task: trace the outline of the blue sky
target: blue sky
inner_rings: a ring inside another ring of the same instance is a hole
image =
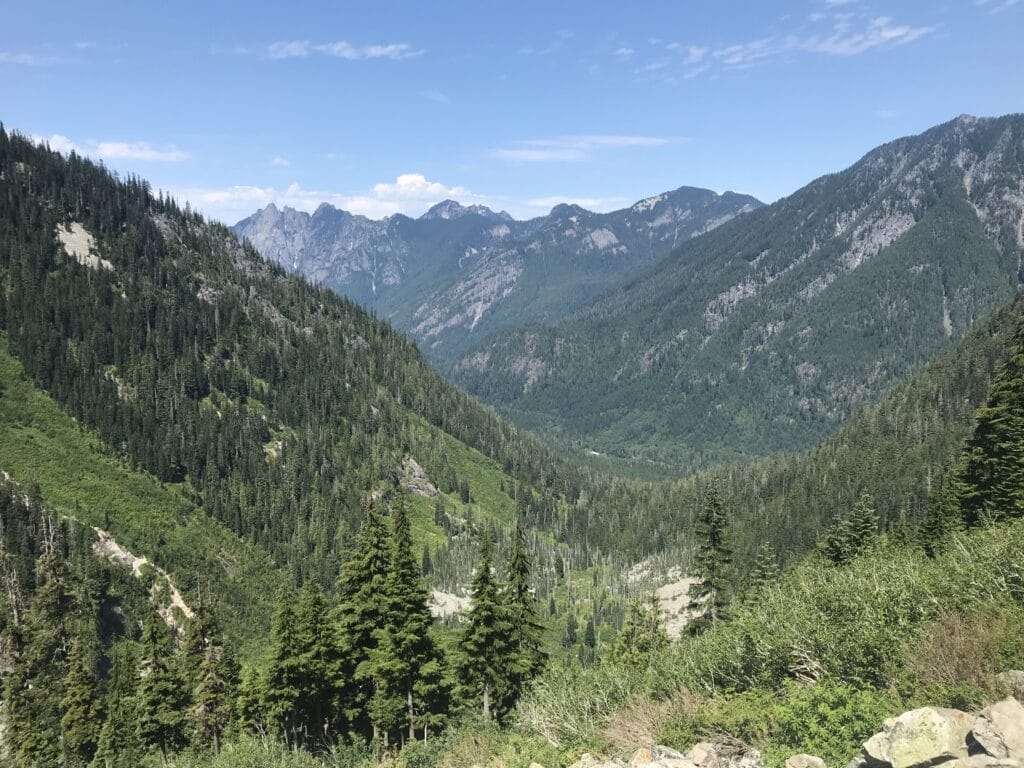
[[[522,2],[228,3],[6,2],[0,32],[0,119],[8,127],[96,157],[120,172],[135,172],[229,224],[271,201],[310,210],[323,200],[375,218],[399,211],[415,216],[446,196],[505,209],[518,217],[540,215],[564,199],[605,211],[683,184],[747,192],[771,202],[819,175],[846,167],[875,145],[966,113],[989,116],[1024,110],[1024,2],[1018,0],[895,2],[836,0],[743,3],[708,0],[556,3]]]

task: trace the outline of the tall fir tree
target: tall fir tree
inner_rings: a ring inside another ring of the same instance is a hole
[[[392,510],[390,561],[385,586],[386,619],[384,625],[377,634],[377,646],[370,655],[374,676],[381,684],[377,697],[399,701],[402,705],[400,722],[410,741],[416,738],[415,732],[420,715],[426,711],[428,700],[435,705],[439,699],[431,694],[424,671],[427,665],[439,663],[439,654],[430,632],[433,621],[429,608],[429,598],[414,556],[410,522],[404,498],[398,496]],[[396,710],[394,703],[378,700],[379,713],[391,719]]]
[[[106,717],[101,728],[96,753],[92,765],[96,768],[134,768],[142,762],[142,749],[138,734],[137,721],[136,692],[138,676],[138,658],[134,643],[124,642],[114,646],[111,655],[111,668],[105,700]]]
[[[510,625],[512,650],[515,655],[512,684],[509,693],[509,699],[504,705],[509,708],[518,700],[528,683],[540,674],[547,662],[547,655],[543,647],[543,638],[545,627],[540,617],[535,594],[531,584],[533,565],[529,550],[526,529],[521,518],[517,518],[509,558],[505,597]]]
[[[295,744],[299,737],[300,723],[298,717],[298,702],[304,685],[301,655],[301,645],[298,620],[295,607],[295,590],[288,585],[283,585],[277,595],[275,613],[272,623],[268,662],[263,687],[262,698],[266,720],[288,743]]]
[[[174,657],[172,638],[166,625],[155,611],[151,611],[144,621],[138,684],[136,697],[137,713],[137,727],[140,740],[144,747],[158,750],[165,765],[170,754],[184,745],[188,697]]]
[[[730,597],[730,576],[732,553],[728,537],[728,521],[717,486],[711,486],[706,491],[698,521],[697,531],[700,541],[696,557],[694,574],[696,581],[691,587],[689,593],[691,609],[697,613],[690,625],[692,630],[699,630],[724,618]]]
[[[68,669],[64,682],[64,693],[61,703],[61,726],[66,765],[71,768],[88,766],[95,755],[103,719],[101,702],[97,694],[98,682],[95,672],[95,637],[88,637],[83,629],[73,638],[68,663]]]
[[[331,673],[338,663],[336,639],[329,622],[326,599],[317,581],[311,580],[304,585],[300,594],[296,611],[297,629],[297,647],[300,670],[299,694],[296,700],[296,722],[304,744],[317,748],[326,746],[333,737],[332,728],[334,724],[333,704],[336,697]]]
[[[473,577],[471,591],[471,605],[459,645],[458,673],[460,681],[468,693],[468,699],[477,705],[485,719],[496,718],[500,720],[505,714],[498,706],[506,695],[513,679],[515,650],[512,641],[512,633],[507,610],[501,599],[501,592],[492,572],[492,547],[490,531],[482,533],[478,566]]]
[[[964,521],[968,527],[987,524],[1024,515],[1024,315],[1020,316],[1010,344],[1008,358],[997,373],[985,405],[976,411],[974,430],[965,445],[957,490]]]
[[[212,606],[207,600],[200,600],[187,629],[184,645],[180,654],[183,678],[186,683],[190,699],[187,734],[193,744],[204,748],[211,745],[215,753],[219,752],[222,735],[230,724],[238,681],[238,666],[225,641],[221,627]]]
[[[385,625],[388,611],[382,596],[386,595],[390,556],[388,532],[374,503],[367,509],[355,549],[343,569],[338,581],[338,603],[334,623],[340,655],[333,677],[338,697],[336,708],[344,716],[348,729],[365,737],[378,737],[369,715],[371,701],[379,690],[379,682],[374,676],[370,656],[378,641],[378,630]]]
[[[752,591],[768,586],[776,584],[780,577],[781,573],[775,550],[769,542],[763,542],[758,549],[751,578]]]

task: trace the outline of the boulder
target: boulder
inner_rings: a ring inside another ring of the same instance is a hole
[[[1024,704],[1011,696],[984,709],[977,717],[969,737],[971,752],[981,752],[996,759],[1009,759],[1024,762]]]
[[[654,758],[651,748],[641,747],[634,752],[627,764],[630,768],[637,768],[649,765],[653,762]]]
[[[654,745],[651,749],[654,760],[686,760],[686,755],[674,749],[661,745]]]
[[[893,768],[910,768],[930,766],[949,761],[968,757],[967,736],[974,724],[972,716],[958,710],[928,707],[906,712],[898,717],[886,720],[882,732],[874,735],[864,745],[864,756],[869,764],[889,765]]]
[[[825,761],[821,758],[813,755],[805,754],[799,754],[789,757],[785,762],[785,768],[826,768]]]
[[[967,758],[959,758],[941,763],[934,768],[1024,768],[1019,761],[1005,758],[995,758],[989,755],[983,754],[972,755]]]
[[[1011,670],[998,674],[997,678],[1002,685],[1004,685],[1010,694],[1019,700],[1024,701],[1024,670]]]
[[[717,751],[714,745],[709,742],[700,742],[694,746],[684,755],[699,768],[717,765],[719,759]]]

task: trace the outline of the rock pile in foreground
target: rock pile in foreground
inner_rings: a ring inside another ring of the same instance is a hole
[[[898,717],[886,720],[881,731],[864,743],[861,755],[851,761],[849,768],[1024,768],[1024,705],[1017,698],[1009,697],[987,707],[978,714],[970,714],[954,709],[927,707],[906,712]],[[684,753],[659,745],[639,748],[628,762],[585,754],[570,768],[764,768],[759,751],[703,741]],[[786,761],[785,768],[826,768],[824,760],[816,756],[802,754],[792,756]]]

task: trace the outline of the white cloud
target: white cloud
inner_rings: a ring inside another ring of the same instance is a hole
[[[359,45],[354,45],[346,41],[318,43],[307,40],[276,41],[267,47],[266,54],[270,59],[304,58],[317,54],[353,61],[357,60],[380,59],[401,60],[421,55],[424,51],[406,43],[398,43]]]
[[[635,50],[631,48],[625,47],[620,47],[613,52],[615,56],[622,58],[626,58],[631,56],[635,54]]]
[[[975,0],[975,3],[978,7],[987,8],[991,14],[996,14],[1006,10],[1018,4],[1021,0]]]
[[[895,24],[891,18],[883,16],[872,19],[866,28],[852,29],[848,20],[842,19],[836,22],[833,33],[825,38],[811,37],[804,41],[801,47],[807,51],[837,56],[850,56],[859,54],[874,48],[889,45],[903,45],[914,41],[934,31],[935,26],[925,26],[915,27],[903,24]]]
[[[47,143],[51,148],[66,154],[74,151],[82,155],[104,160],[135,160],[155,162],[180,162],[188,159],[190,154],[173,146],[162,148],[156,148],[148,142],[90,141],[79,144],[60,134],[54,134],[48,137],[38,136],[30,137],[35,143]]]
[[[426,90],[418,92],[420,97],[440,104],[448,104],[452,102],[449,96],[442,92],[437,90]]]
[[[638,135],[582,134],[520,141],[513,146],[491,150],[489,154],[494,157],[517,162],[569,162],[587,160],[596,152],[605,149],[661,146],[681,140],[663,137]]]
[[[280,156],[275,156],[270,160],[271,165],[278,167],[289,167],[291,164],[291,162],[285,158]]]
[[[231,223],[238,221],[270,203],[311,213],[324,202],[353,213],[377,219],[399,213],[411,216],[418,216],[437,203],[450,198],[466,203],[488,204],[486,198],[458,185],[452,186],[430,180],[420,173],[400,174],[394,182],[377,183],[364,192],[344,193],[306,189],[294,182],[283,190],[272,187],[241,185],[225,187],[179,187],[166,190],[180,200],[188,200],[192,206],[215,218]]]
[[[0,65],[6,64],[28,66],[40,66],[54,63],[58,61],[56,57],[20,52],[0,51]]]
[[[871,17],[860,7],[839,10],[841,6],[850,6],[856,0],[825,0],[825,11],[812,12],[803,24],[784,34],[770,34],[749,41],[717,46],[687,45],[675,42],[663,46],[660,40],[651,40],[655,50],[650,61],[635,67],[634,72],[641,80],[654,79],[669,83],[677,82],[678,74],[688,79],[710,71],[745,69],[779,59],[804,54],[850,57],[876,49],[905,45],[916,41],[936,31],[938,26],[898,23],[888,16]],[[974,0],[980,5],[994,4],[998,9],[1021,0]]]

